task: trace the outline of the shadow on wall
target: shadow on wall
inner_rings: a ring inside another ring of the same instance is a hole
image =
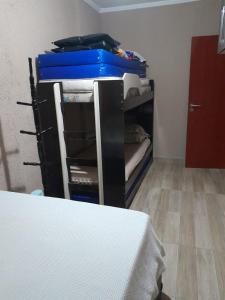
[[[10,151],[7,152],[4,143],[3,134],[2,130],[1,121],[0,122],[0,155],[1,153],[0,160],[0,168],[3,168],[3,170],[5,177],[6,187],[8,191],[19,192],[25,192],[25,186],[12,187],[12,182],[11,182],[9,166],[8,161],[8,156],[14,155],[19,153],[19,150],[17,149]]]

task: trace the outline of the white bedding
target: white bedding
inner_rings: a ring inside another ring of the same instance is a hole
[[[6,192],[0,192],[0,236],[1,240],[0,255],[0,299],[9,300],[78,300],[154,300],[158,294],[157,281],[164,270],[163,258],[164,250],[153,229],[149,217],[145,214],[133,211],[96,205],[87,204],[56,198],[42,197]]]

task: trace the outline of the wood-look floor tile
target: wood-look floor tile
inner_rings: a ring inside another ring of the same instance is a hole
[[[225,251],[225,231],[224,216],[221,212],[221,210],[216,197],[210,194],[211,195],[206,195],[206,199],[208,215],[209,224],[212,238],[212,248],[215,250],[221,251]]]
[[[135,197],[131,206],[131,209],[136,210],[142,211],[148,213],[148,199],[147,194],[148,196],[149,189],[148,185],[145,183],[143,183],[140,188],[138,192]]]
[[[225,215],[225,195],[219,194],[221,195],[216,195],[218,205],[219,205],[220,212],[224,215]]]
[[[162,188],[166,189],[181,190],[182,190],[182,185],[183,173],[181,168],[179,167],[176,168],[170,172],[166,172],[163,174],[162,183]]]
[[[181,245],[185,245],[190,247],[194,247],[195,245],[195,236],[194,219],[194,215],[192,214],[182,214],[180,218],[180,237],[179,242]]]
[[[193,188],[194,192],[204,192],[204,181],[205,169],[192,169],[193,173],[192,171],[192,176]]]
[[[178,243],[179,241],[180,218],[180,217],[179,213],[167,212],[163,210],[155,210],[157,211],[153,211],[151,216],[154,229],[161,240],[162,241],[168,243]]]
[[[179,243],[180,222],[180,215],[179,213],[169,212],[165,215],[164,233],[163,236],[163,242],[172,243]]]
[[[197,280],[196,259],[196,252],[195,248],[191,247],[184,246],[180,246],[179,249],[178,263],[177,280],[177,290],[176,297],[178,298],[191,300],[192,299],[198,299]]]
[[[185,168],[183,171],[183,176],[182,191],[186,191],[193,192],[195,191],[194,188],[192,173],[193,172],[192,169],[188,168]]]
[[[215,217],[216,216],[209,216],[209,223],[211,232],[212,240],[212,248],[215,250],[221,251],[225,251],[225,226],[223,217],[219,216]]]
[[[163,289],[164,293],[168,295],[170,297],[175,297],[176,293],[176,283],[177,275],[178,255],[178,245],[174,244],[172,244],[164,243],[164,248],[166,253],[165,260],[166,271],[163,275]]]
[[[160,200],[161,196],[161,189],[157,188],[153,188],[148,194],[147,196],[149,205],[149,211],[151,212],[157,210],[158,204]]]
[[[204,187],[205,193],[223,194],[225,193],[225,189],[224,182],[221,177],[220,171],[218,170],[206,169],[205,172],[204,183]]]
[[[219,251],[214,251],[214,259],[216,268],[216,272],[220,297],[221,300],[225,299],[225,251],[217,252]]]
[[[147,176],[149,188],[161,188],[162,184],[162,174],[160,172],[156,171],[156,172],[149,173]]]
[[[147,185],[146,188],[139,191],[134,200],[131,206],[132,211],[133,210],[137,210],[150,214],[157,209],[158,203],[161,196],[161,189],[157,188],[153,188],[149,189]]]
[[[170,212],[178,212],[180,213],[181,208],[182,192],[180,191],[174,190],[162,189],[161,195],[159,203],[158,209],[165,209]]]
[[[197,269],[198,291],[198,300],[220,300],[215,267],[215,265],[213,255],[211,251],[206,249],[197,249]]]
[[[194,204],[194,209],[193,213],[199,215],[207,216],[207,210],[206,203],[205,194],[201,193],[196,193],[192,196],[194,196],[194,201],[193,206]]]
[[[156,233],[161,241],[163,241],[165,226],[166,213],[167,214],[165,211],[163,211],[156,210],[151,212],[152,223]]]
[[[206,194],[205,196],[207,209],[208,215],[215,216],[221,215],[222,213],[219,203],[218,198],[219,197],[215,194]]]
[[[180,161],[174,160],[156,159],[153,164],[143,182],[136,196],[131,208],[137,210],[143,211],[149,214],[152,218],[152,223],[159,238],[166,243],[167,265],[171,272],[165,273],[163,277],[166,294],[174,300],[187,300],[216,299],[225,300],[225,170],[189,169],[184,169],[184,164]],[[176,276],[177,248],[179,246],[178,255],[177,277]],[[218,279],[218,289],[214,288],[216,285],[215,279]],[[212,252],[214,255],[214,272],[213,265]],[[197,258],[198,260],[198,272],[196,265]],[[176,295],[173,294],[176,287]],[[218,298],[218,290],[220,294],[220,298]],[[177,280],[175,285],[175,281],[175,276]]]
[[[163,210],[167,212],[169,211],[169,190],[165,190],[161,189],[160,197],[159,198],[156,204],[155,209],[159,210]]]
[[[196,192],[204,192],[204,170],[200,169],[183,168],[183,178],[182,189],[183,191]]]
[[[187,192],[182,192],[181,197],[182,198],[181,203],[181,214],[200,214],[206,216],[207,214],[206,202],[205,198],[205,194],[201,193]]]
[[[214,170],[213,171],[213,178],[216,185],[218,185],[217,191],[218,189],[218,194],[225,194],[225,187],[224,183],[225,181],[225,177],[223,176],[221,176],[221,170],[218,169]]]
[[[185,214],[190,215],[188,214],[193,214],[194,212],[194,205],[195,193],[191,192],[183,192],[182,195],[181,209],[181,213],[182,215]]]
[[[208,217],[206,216],[200,215],[196,215],[194,216],[195,232],[195,246],[198,248],[208,249],[212,249],[211,231],[210,230]]]

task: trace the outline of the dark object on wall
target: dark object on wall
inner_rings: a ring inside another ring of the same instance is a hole
[[[112,47],[116,47],[120,45],[120,43],[107,34],[103,33],[96,33],[98,34],[94,34],[83,36],[77,36],[64,39],[58,40],[52,43],[59,47],[75,46],[82,45],[87,45],[87,46],[91,44],[101,42],[103,41],[110,45]]]

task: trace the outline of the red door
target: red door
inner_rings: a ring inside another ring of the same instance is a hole
[[[189,103],[187,136],[186,157],[186,167],[199,168],[225,168],[225,55],[221,55],[217,54],[218,36],[205,36],[203,37],[194,37],[192,40],[191,67],[190,72]]]

